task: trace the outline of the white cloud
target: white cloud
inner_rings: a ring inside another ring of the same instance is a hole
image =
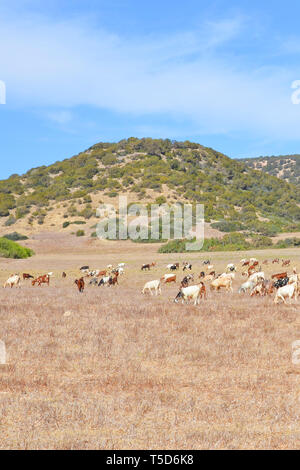
[[[96,28],[91,21],[83,20],[56,22],[38,16],[20,19],[1,16],[0,21],[0,38],[1,50],[0,77],[7,83],[7,101],[35,107],[50,107],[56,110],[47,114],[49,118],[61,124],[70,122],[73,113],[65,110],[80,105],[89,105],[108,109],[119,112],[139,114],[164,113],[188,118],[199,133],[221,133],[253,131],[263,135],[290,138],[299,136],[300,108],[291,104],[291,82],[299,77],[296,70],[277,67],[254,70],[233,54],[220,54],[220,48],[233,40],[238,41],[245,25],[245,18],[239,17],[204,24],[196,31],[161,37],[144,37],[134,41]]]
[[[60,111],[56,111],[50,112],[46,114],[49,119],[61,125],[66,124],[71,122],[73,118],[73,114],[69,111],[67,110],[58,110]]]

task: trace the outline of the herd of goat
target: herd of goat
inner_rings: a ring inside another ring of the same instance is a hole
[[[290,275],[287,271],[274,273],[270,279],[266,279],[265,274],[256,258],[250,258],[249,260],[243,259],[240,262],[242,270],[242,275],[246,278],[238,290],[239,294],[249,292],[251,296],[266,296],[275,293],[274,303],[296,300],[300,290],[300,276],[294,267]],[[210,260],[204,260],[203,269],[198,276],[198,282],[195,281],[195,276],[192,272],[192,264],[188,262],[182,263],[182,271],[190,271],[180,281],[179,291],[173,302],[193,302],[196,306],[202,298],[206,298],[207,294],[206,285],[210,284],[210,290],[218,292],[222,289],[233,293],[232,285],[237,269],[234,263],[229,263],[223,273],[217,274]],[[118,285],[118,278],[125,273],[125,263],[120,263],[115,267],[109,265],[104,269],[91,270],[89,266],[80,267],[81,277],[74,281],[80,293],[84,292],[85,287],[87,283],[92,286],[113,286]],[[171,263],[166,266],[168,273],[157,279],[146,282],[142,290],[143,294],[148,293],[157,295],[161,294],[161,284],[177,283],[177,273],[180,269],[180,263]],[[31,281],[32,286],[50,285],[50,279],[53,274],[52,272],[34,278],[31,274],[26,273],[22,275],[24,281]],[[4,287],[21,287],[21,277],[17,274],[13,274],[5,282]],[[156,262],[141,265],[141,271],[149,271],[156,266]],[[261,263],[265,265],[272,263],[273,266],[281,261],[277,258],[271,261],[265,260]],[[282,260],[282,267],[290,267],[290,260]],[[66,278],[67,274],[63,272],[61,277]]]

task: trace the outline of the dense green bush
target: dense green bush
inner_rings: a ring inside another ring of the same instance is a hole
[[[27,240],[28,238],[27,236],[19,234],[18,232],[13,232],[4,236],[6,239],[14,241]]]
[[[79,237],[81,237],[85,235],[85,234],[84,230],[79,230],[76,232],[76,236]]]
[[[90,207],[85,207],[84,209],[77,214],[78,215],[85,218],[85,219],[89,219],[93,216],[95,215],[95,210]]]
[[[64,227],[62,228],[66,228],[70,225],[72,224],[79,225],[83,225],[87,223],[84,221],[77,220],[75,221],[65,221],[62,226]]]
[[[0,238],[0,257],[19,259],[24,259],[33,256],[34,254],[33,250],[30,249],[22,246],[13,241],[9,240],[5,238]]]

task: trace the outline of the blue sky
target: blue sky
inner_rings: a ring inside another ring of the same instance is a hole
[[[234,158],[238,157],[300,153],[300,105],[291,104],[292,82],[300,79],[300,36],[299,27],[300,3],[295,1],[235,1],[165,0],[146,2],[131,0],[50,0],[46,2],[38,0],[0,1],[0,79],[6,83],[6,105],[0,105],[0,179],[15,173],[23,173],[30,168],[70,157],[99,141],[115,141],[132,136],[158,137],[182,140],[188,139],[217,149]]]

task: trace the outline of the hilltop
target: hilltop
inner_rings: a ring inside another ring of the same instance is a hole
[[[189,141],[181,142],[146,138],[142,139],[131,138],[115,143],[99,143],[73,157],[53,164],[32,169],[22,176],[16,174],[5,180],[0,181],[0,233],[7,233],[7,227],[13,226],[13,230],[26,234],[31,234],[42,230],[65,231],[80,231],[90,236],[97,221],[96,209],[101,202],[118,205],[117,195],[122,194],[128,196],[128,203],[137,202],[175,203],[180,202],[203,203],[205,207],[205,220],[214,229],[228,232],[235,231],[246,231],[268,235],[273,235],[279,232],[300,230],[300,188],[292,183],[254,169],[250,167],[248,161],[233,160],[218,151]]]
[[[294,155],[268,156],[264,156],[256,158],[249,158],[238,160],[243,163],[244,163],[251,168],[264,172],[268,174],[284,180],[293,184],[300,185],[300,155],[296,154]]]

